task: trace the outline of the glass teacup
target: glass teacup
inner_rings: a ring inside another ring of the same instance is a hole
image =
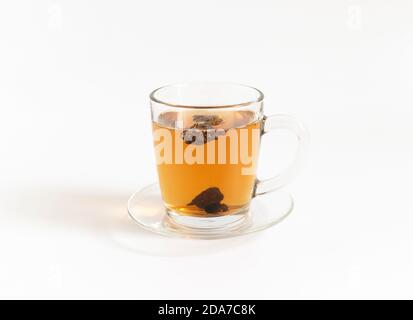
[[[236,226],[244,220],[248,214],[250,203],[253,197],[278,189],[289,182],[296,170],[306,139],[305,131],[302,125],[292,117],[284,115],[267,116],[263,115],[263,93],[257,89],[243,85],[228,83],[194,83],[164,86],[155,90],[150,94],[153,128],[153,134],[160,189],[165,206],[171,222],[183,227],[207,229],[227,228]],[[286,171],[270,179],[258,180],[256,176],[261,136],[272,129],[291,129],[296,135],[300,145],[296,160]]]

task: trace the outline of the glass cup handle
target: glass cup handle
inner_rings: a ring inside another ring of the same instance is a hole
[[[293,132],[296,136],[298,143],[295,159],[289,167],[274,177],[262,180],[256,179],[253,197],[277,190],[290,182],[296,175],[302,163],[306,150],[309,138],[308,132],[302,123],[294,117],[287,115],[274,115],[270,116],[264,116],[261,135],[273,130],[287,130]]]

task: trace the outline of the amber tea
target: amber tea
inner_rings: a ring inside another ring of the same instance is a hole
[[[153,133],[160,187],[163,199],[167,208],[173,212],[178,212],[182,215],[198,217],[214,217],[228,215],[246,210],[251,200],[256,179],[256,171],[261,131],[261,119],[252,111],[222,111],[218,113],[211,110],[201,110],[171,111],[161,113],[153,123]]]
[[[176,235],[206,239],[212,239],[239,235],[257,231],[273,225],[291,212],[293,203],[290,196],[281,192],[272,196],[270,206],[261,206],[260,196],[282,188],[291,180],[300,164],[307,140],[306,131],[300,122],[294,118],[286,115],[264,115],[264,96],[261,91],[251,86],[232,83],[208,82],[195,82],[179,84],[166,85],[152,91],[150,95],[150,105],[153,133],[153,139],[159,184],[150,185],[137,192],[128,201],[128,211],[130,216],[144,228],[164,235]],[[291,131],[297,138],[296,158],[285,170],[262,179],[256,177],[258,157],[261,139],[268,132],[279,129]]]

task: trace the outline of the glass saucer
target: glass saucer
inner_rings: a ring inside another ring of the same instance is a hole
[[[292,197],[287,191],[280,190],[256,197],[252,199],[249,212],[245,216],[242,223],[238,224],[234,228],[212,229],[203,229],[181,226],[173,222],[168,215],[164,206],[161,196],[158,184],[151,184],[138,191],[132,195],[128,202],[128,212],[131,218],[146,230],[166,236],[175,237],[181,237],[201,239],[211,239],[226,238],[248,234],[268,228],[280,222],[292,212],[294,204]]]

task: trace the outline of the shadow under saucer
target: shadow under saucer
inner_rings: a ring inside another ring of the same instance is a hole
[[[129,216],[127,210],[127,204],[129,192],[91,188],[43,187],[27,187],[8,191],[0,195],[0,208],[16,225],[27,224],[32,228],[48,226],[46,230],[62,230],[69,238],[73,232],[78,236],[83,236],[96,241],[103,241],[116,248],[142,255],[155,256],[167,256],[174,257],[212,254],[222,251],[229,250],[246,243],[251,242],[252,237],[245,237],[234,239],[227,239],[212,241],[191,240],[175,238],[167,238],[145,230],[137,225]]]

